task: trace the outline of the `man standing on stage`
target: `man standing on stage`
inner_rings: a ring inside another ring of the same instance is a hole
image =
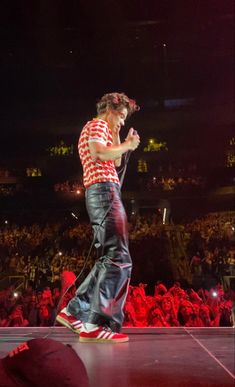
[[[135,150],[140,142],[139,136],[135,133],[133,128],[130,129],[125,141],[121,144],[119,135],[120,129],[125,123],[126,118],[139,109],[135,101],[130,99],[123,93],[110,93],[104,95],[97,104],[97,117],[87,122],[80,135],[78,146],[79,154],[83,168],[83,179],[86,190],[86,206],[93,229],[95,241],[101,246],[101,256],[89,274],[77,290],[75,296],[63,310],[57,315],[57,321],[80,334],[79,342],[125,342],[129,340],[127,335],[119,333],[124,317],[123,309],[128,291],[131,273],[132,263],[128,247],[128,235],[126,214],[121,199],[119,179],[115,167],[121,165],[121,158],[124,153]]]

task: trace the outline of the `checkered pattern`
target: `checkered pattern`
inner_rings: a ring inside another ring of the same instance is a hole
[[[125,334],[112,332],[113,331],[108,328],[104,327],[99,327],[94,329],[90,331],[87,331],[85,327],[83,327],[80,332],[79,341],[81,342],[85,342],[106,343],[121,343],[129,341],[129,337]]]
[[[56,321],[68,328],[72,330],[77,333],[80,333],[81,329],[82,329],[83,325],[82,321],[77,319],[70,314],[66,311],[66,308],[65,308],[60,311],[56,318]]]
[[[113,144],[112,135],[110,130],[106,121],[99,119],[93,119],[92,121],[88,121],[82,130],[79,140],[78,144],[78,148],[79,154],[83,168],[83,183],[86,188],[93,184],[100,182],[113,182],[119,184],[119,180],[116,169],[115,170],[115,165],[113,160],[102,161],[98,160],[94,160],[91,156],[89,148],[89,143],[98,142],[106,146],[109,146]]]

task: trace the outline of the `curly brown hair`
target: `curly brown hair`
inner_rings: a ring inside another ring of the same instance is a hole
[[[106,112],[108,108],[110,108],[114,110],[120,110],[124,108],[126,108],[128,112],[128,116],[132,115],[134,112],[139,110],[140,108],[136,103],[135,99],[131,99],[123,93],[114,92],[112,93],[108,93],[103,96],[97,103],[96,105],[97,111],[98,114],[102,114]]]

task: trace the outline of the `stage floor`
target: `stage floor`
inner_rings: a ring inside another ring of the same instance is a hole
[[[0,328],[0,357],[4,357],[8,352],[20,343],[33,338],[44,337],[50,332],[50,338],[72,345],[83,362],[87,370],[90,382],[90,387],[138,387],[177,386],[181,387],[198,386],[218,386],[222,387],[235,385],[234,348],[234,328],[124,328],[124,332],[130,335],[129,343],[109,344],[79,343],[77,335],[62,326],[54,328]]]

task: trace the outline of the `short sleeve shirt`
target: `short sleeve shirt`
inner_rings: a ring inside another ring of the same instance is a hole
[[[93,142],[97,142],[102,144],[106,146],[110,146],[113,144],[111,131],[106,121],[99,119],[94,119],[88,122],[83,128],[78,142],[78,150],[83,169],[83,182],[86,189],[91,185],[100,182],[113,182],[119,184],[119,180],[115,166],[114,161],[112,160],[102,161],[97,159],[93,159],[90,152],[89,147],[89,143]]]

